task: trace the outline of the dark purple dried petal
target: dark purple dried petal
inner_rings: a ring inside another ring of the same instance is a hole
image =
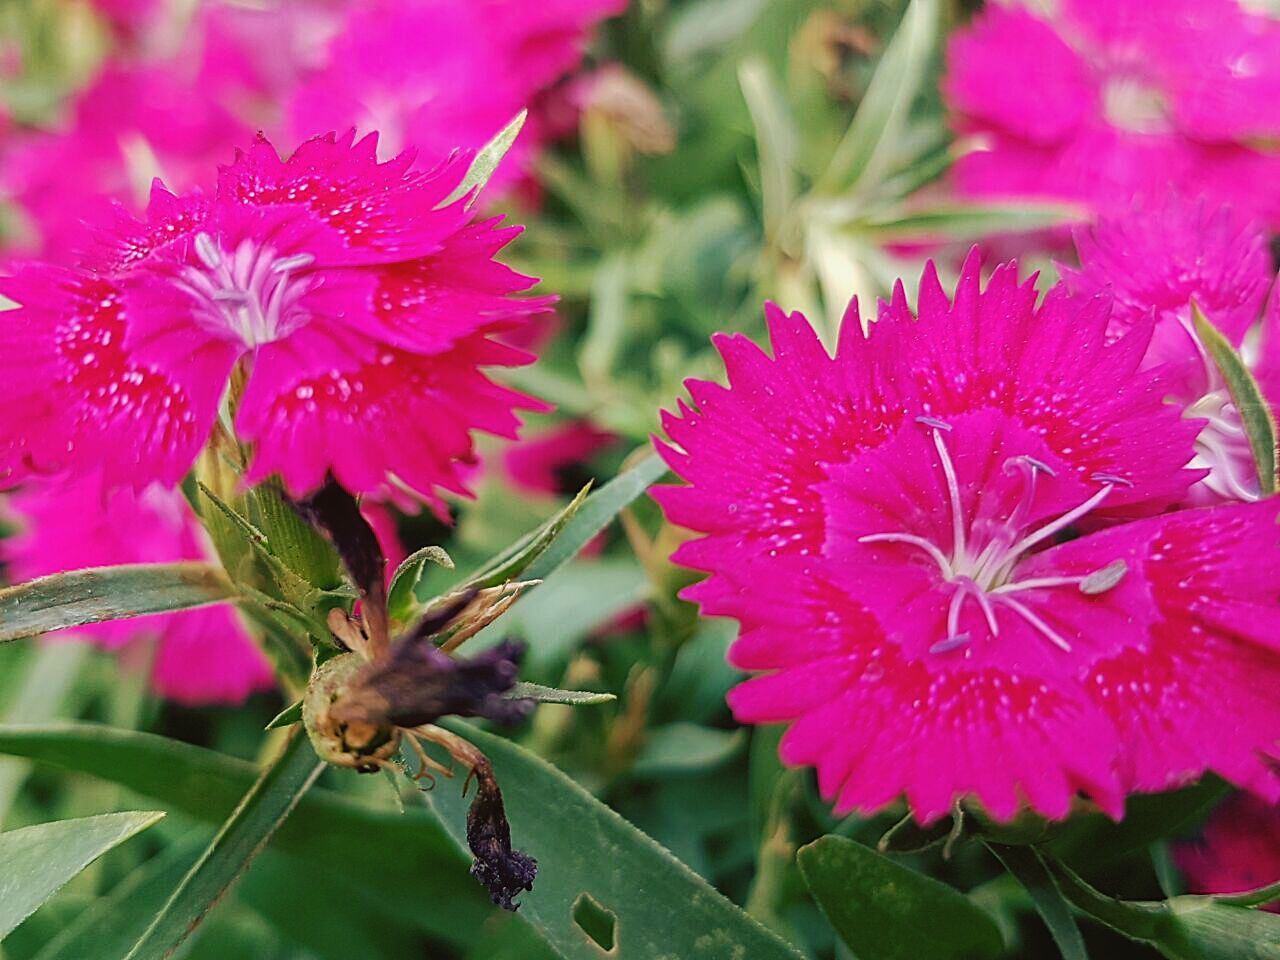
[[[482,717],[506,724],[518,722],[530,713],[534,705],[531,701],[506,699],[503,695],[516,684],[524,648],[520,643],[504,642],[473,657],[450,657],[429,643],[420,643],[407,648],[398,648],[395,657],[385,665],[373,667],[362,681],[362,686],[376,694],[386,705],[386,718],[396,725],[409,728],[431,723],[445,716]]]
[[[537,871],[537,861],[520,851],[512,849],[509,823],[506,816],[501,793],[488,762],[484,760],[473,768],[472,775],[477,781],[477,791],[467,816],[467,842],[475,858],[471,871],[472,875],[486,887],[494,903],[513,912],[519,906],[513,901],[521,892],[531,890]]]

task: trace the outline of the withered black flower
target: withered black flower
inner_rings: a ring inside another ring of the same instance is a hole
[[[495,904],[512,911],[519,908],[513,899],[523,891],[531,890],[537,871],[537,861],[521,851],[512,849],[509,823],[506,816],[501,793],[487,760],[473,767],[472,774],[477,784],[477,791],[467,816],[467,841],[475,859],[471,871],[472,875],[485,886]]]
[[[471,658],[452,657],[440,651],[429,640],[417,644],[402,643],[385,665],[373,665],[363,679],[363,685],[386,703],[386,717],[400,727],[414,727],[434,722],[444,716],[483,717],[501,723],[515,723],[528,716],[534,705],[532,701],[509,699],[503,696],[517,681],[524,645],[506,641]]]

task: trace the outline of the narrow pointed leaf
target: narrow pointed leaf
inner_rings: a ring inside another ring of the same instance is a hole
[[[272,840],[271,846],[325,870],[341,863],[344,876],[367,889],[376,889],[381,902],[432,934],[454,942],[490,914],[487,897],[466,875],[467,862],[430,812],[415,807],[400,814],[320,788],[312,788]],[[219,825],[229,816],[260,774],[255,765],[212,751],[150,734],[90,724],[64,723],[40,727],[0,727],[0,752],[95,776],[209,825]],[[384,856],[387,849],[398,852],[395,858]]]
[[[871,185],[885,175],[910,111],[926,75],[926,66],[939,36],[940,8],[939,0],[911,0],[899,27],[883,56],[853,119],[819,182],[819,188],[825,192],[842,192]]]
[[[0,940],[88,865],[116,846],[160,820],[165,815],[161,812],[125,812],[40,824],[0,834]]]
[[[739,70],[739,83],[754,125],[759,166],[764,222],[767,235],[775,236],[782,219],[795,200],[797,193],[797,177],[795,170],[799,148],[797,134],[785,103],[764,59],[752,59],[742,64]]]
[[[1030,846],[1017,847],[988,844],[989,849],[1026,890],[1049,930],[1064,960],[1088,960],[1088,954],[1070,906],[1056,880],[1036,850]]]
[[[1262,496],[1269,496],[1278,490],[1277,465],[1277,425],[1271,410],[1256,381],[1232,345],[1201,311],[1197,305],[1192,303],[1192,314],[1198,337],[1223,377],[1240,416],[1254,457]]]
[[[428,546],[414,552],[399,565],[393,575],[388,592],[388,613],[392,620],[404,622],[410,618],[417,603],[416,591],[428,563],[433,563],[448,569],[454,569],[454,564],[450,556],[441,546]]]
[[[269,722],[264,729],[269,730],[291,726],[302,721],[302,701],[299,700],[284,709]]]
[[[172,956],[269,841],[322,771],[324,764],[316,756],[307,738],[296,732],[280,756],[253,785],[214,839],[184,878],[155,919],[127,956],[125,960],[163,960]]]
[[[752,960],[800,960],[798,952],[731,903],[663,848],[543,760],[511,742],[452,720],[446,725],[479,747],[491,762],[504,797],[513,844],[538,860],[538,875],[530,892],[521,894],[519,916],[529,921],[565,960],[651,960],[662,956],[686,960],[720,960],[737,957]],[[445,827],[464,850],[467,804],[455,783],[440,783],[423,799],[437,810]],[[612,918],[613,949],[607,955],[577,922]]]
[[[440,206],[447,206],[466,196],[468,192],[474,191],[470,204],[486,185],[515,141],[527,118],[528,110],[523,108],[516,116],[477,153],[461,183]]]
[[[617,699],[615,694],[584,691],[565,690],[527,682],[518,682],[504,695],[509,699],[526,699],[538,702],[580,706],[603,704]]]
[[[972,960],[1000,957],[1005,949],[996,921],[961,893],[940,881],[916,872],[848,838],[830,834],[799,849],[798,862],[807,886],[842,940],[856,957],[880,960]]]
[[[587,498],[591,487],[588,483],[569,504],[541,525],[489,560],[475,573],[468,577],[458,589],[483,588],[501,585],[524,574],[527,578],[542,577],[528,572],[533,564],[541,558],[561,535],[585,503],[596,498]]]
[[[657,454],[650,453],[645,458],[586,498],[569,521],[563,525],[562,530],[523,572],[523,576],[528,579],[545,580],[573,558],[622,511],[667,473],[668,468]]]
[[[225,601],[234,596],[234,589],[220,570],[211,564],[200,562],[178,562],[163,564],[140,564],[82,569],[35,579],[0,591],[0,641],[10,641],[64,628],[209,605]]]

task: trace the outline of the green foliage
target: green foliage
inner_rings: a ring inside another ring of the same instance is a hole
[[[0,834],[0,861],[4,866],[0,878],[0,940],[70,880],[108,851],[159,821],[164,815],[160,812],[132,812],[111,814],[34,825]]]
[[[11,641],[59,629],[168,611],[187,609],[225,601],[234,596],[234,590],[219,569],[207,563],[188,561],[83,569],[39,578],[0,591],[0,641]]]
[[[939,960],[971,960],[1000,957],[1004,946],[996,923],[964,895],[937,880],[918,873],[850,839],[828,835],[800,849],[798,856],[800,868],[809,888],[843,941],[860,960],[916,960],[923,957]]]
[[[520,914],[534,925],[565,960],[600,960],[601,951],[591,933],[611,928],[616,960],[663,957],[702,960],[739,956],[759,960],[795,960],[800,954],[753,921],[669,853],[545,761],[511,743],[462,724],[450,725],[487,754],[501,783],[514,841],[538,861],[540,874],[533,891],[522,895]],[[442,784],[425,796],[451,834],[463,848],[466,802],[455,784]]]

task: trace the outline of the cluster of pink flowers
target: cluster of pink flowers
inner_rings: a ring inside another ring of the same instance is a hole
[[[690,380],[692,401],[664,417],[663,456],[687,484],[658,492],[669,519],[704,535],[681,546],[674,559],[711,575],[686,593],[709,614],[734,617],[742,626],[730,657],[738,667],[763,674],[734,689],[729,702],[744,723],[791,723],[781,745],[785,761],[816,766],[821,788],[840,811],[877,809],[903,795],[920,821],[939,819],[958,797],[973,797],[995,817],[1009,818],[1025,805],[1056,819],[1081,795],[1118,818],[1127,793],[1175,788],[1211,770],[1271,801],[1279,800],[1280,636],[1271,612],[1280,589],[1280,501],[1261,499],[1248,450],[1226,442],[1243,436],[1238,415],[1189,329],[1191,299],[1206,307],[1237,342],[1256,319],[1270,279],[1258,236],[1223,214],[1175,209],[1162,219],[1104,222],[1080,239],[1083,267],[1042,297],[1012,264],[998,266],[983,287],[976,255],[966,262],[953,299],[928,267],[913,311],[900,284],[865,332],[855,303],[844,318],[836,356],[829,356],[804,317],[768,308],[773,357],[742,336],[718,337],[730,386]]]
[[[1077,201],[1097,213],[1122,213],[1137,198],[1149,203],[1163,200],[1172,185],[1192,197],[1203,194],[1216,203],[1227,202],[1273,226],[1280,225],[1280,109],[1280,21],[1230,0],[1057,0],[1052,15],[1041,12],[1044,5],[1016,1],[988,4],[975,22],[950,38],[943,90],[959,133],[974,138],[976,148],[958,161],[953,179],[961,193],[986,197],[1037,197]]]
[[[89,565],[206,557],[193,514],[173,488],[194,462],[219,412],[234,365],[249,372],[235,426],[255,450],[249,483],[276,474],[294,494],[315,488],[330,472],[350,489],[419,500],[441,511],[440,491],[463,493],[475,464],[472,430],[515,436],[515,408],[539,405],[492,383],[480,368],[525,363],[529,355],[513,347],[548,300],[510,297],[534,283],[492,259],[518,232],[493,220],[473,222],[469,197],[445,203],[465,172],[470,155],[529,104],[531,123],[498,185],[512,183],[553,133],[555,85],[580,67],[589,34],[602,18],[621,12],[625,0],[555,0],[531,12],[510,0],[427,0],[370,6],[338,0],[286,0],[259,8],[207,0],[176,35],[178,9],[162,0],[96,3],[112,30],[115,48],[55,126],[7,131],[0,191],[21,211],[30,229],[6,255],[5,295],[20,304],[0,330],[0,361],[10,385],[0,420],[0,487],[24,485],[6,506],[24,533],[3,546],[17,576],[27,577]],[[232,612],[213,608],[85,630],[111,648],[144,636],[159,637],[153,677],[158,692],[185,701],[237,700],[268,681],[267,669]],[[253,133],[260,128],[303,146],[285,161]],[[96,518],[72,534],[70,516]],[[393,524],[370,503],[383,529]]]

